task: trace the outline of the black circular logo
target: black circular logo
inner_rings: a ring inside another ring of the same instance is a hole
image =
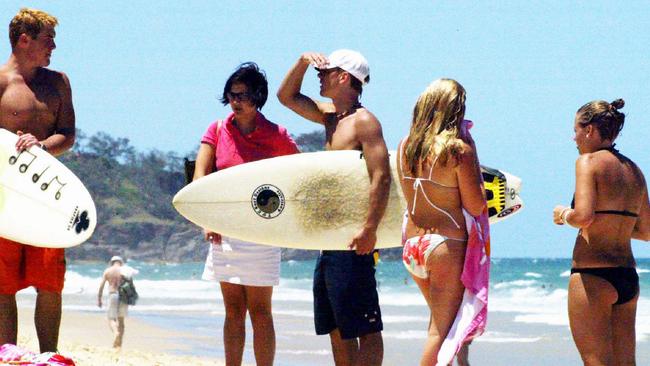
[[[255,189],[252,195],[251,202],[253,210],[261,217],[267,219],[271,219],[276,217],[281,214],[285,206],[285,197],[280,189],[270,184],[266,184],[260,186]]]
[[[506,209],[498,214],[497,217],[500,218],[504,217],[511,214],[521,208],[521,206],[522,205],[518,204]]]

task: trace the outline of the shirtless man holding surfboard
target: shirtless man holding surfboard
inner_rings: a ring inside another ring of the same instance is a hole
[[[9,29],[12,52],[7,62],[0,67],[0,127],[20,135],[15,149],[21,151],[36,145],[54,155],[62,154],[73,145],[75,136],[75,119],[69,82],[66,74],[47,69],[52,52],[56,47],[54,40],[57,21],[55,17],[38,10],[23,8],[11,21]],[[16,243],[0,237],[0,345],[7,343],[15,344],[17,340],[17,309],[15,292],[33,285],[37,290],[35,322],[41,352],[53,352],[57,350],[58,337],[61,315],[61,294],[65,271],[65,258],[63,249],[40,248]]]
[[[376,240],[376,231],[385,210],[391,181],[388,154],[380,123],[375,116],[362,106],[359,100],[363,85],[369,81],[369,68],[366,60],[359,52],[341,49],[328,56],[318,53],[304,53],[289,71],[282,83],[277,95],[281,103],[308,120],[324,125],[325,129],[327,150],[359,150],[363,152],[370,179],[369,206],[365,224],[350,241],[349,247],[356,251],[322,251],[317,262],[314,277],[314,309],[317,334],[329,334],[336,365],[380,365],[383,359],[382,324],[374,275],[374,263],[373,252]],[[316,101],[302,94],[301,87],[305,73],[310,65],[316,68],[320,82],[320,95],[331,99],[331,103]]]

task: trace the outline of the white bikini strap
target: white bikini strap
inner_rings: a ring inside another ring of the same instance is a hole
[[[415,178],[413,186],[414,192],[413,208],[410,213],[414,215],[417,201],[418,188],[420,188],[422,194],[427,202],[435,209],[440,212],[444,214],[453,222],[457,229],[459,229],[462,227],[458,223],[453,217],[453,216],[433,203],[428,197],[425,192],[421,182],[421,178]]]
[[[437,161],[439,156],[437,154],[430,168],[429,177],[429,181],[432,181],[433,183],[432,176],[433,169]],[[438,184],[437,182],[436,184]]]
[[[414,192],[413,206],[411,212],[414,216],[417,203],[418,189],[419,188],[428,203],[434,208],[438,211],[444,214],[453,222],[457,229],[460,229],[461,227],[451,214],[435,205],[427,196],[422,185],[422,178],[408,177],[403,174],[401,167],[401,156],[403,152],[402,147],[405,140],[406,139],[402,139],[398,145],[397,157],[397,168],[402,176],[403,179],[410,179],[414,180],[413,186]],[[455,188],[441,184],[436,182],[431,179],[432,175],[433,168],[437,162],[438,156],[436,156],[431,166],[428,180],[434,183],[444,187]]]

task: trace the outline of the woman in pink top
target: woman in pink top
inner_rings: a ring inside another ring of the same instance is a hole
[[[474,143],[464,127],[465,90],[457,81],[449,79],[437,79],[420,96],[414,108],[409,136],[400,143],[397,156],[400,184],[407,202],[408,211],[403,233],[404,240],[403,263],[420,289],[430,309],[430,319],[427,338],[419,365],[436,365],[441,347],[456,317],[465,289],[461,279],[465,258],[468,235],[464,210],[472,216],[479,216],[486,206],[477,155]]]
[[[245,340],[245,328],[246,312],[250,314],[253,331],[254,352],[257,365],[272,365],[275,351],[275,336],[271,308],[273,286],[279,284],[280,258],[280,248],[248,243],[205,230],[205,238],[211,244],[202,279],[219,281],[226,312],[224,327],[224,344],[227,365],[241,365]],[[239,164],[299,152],[295,143],[284,128],[269,121],[259,111],[265,103],[268,95],[268,84],[265,76],[255,63],[243,63],[228,79],[223,91],[222,103],[231,105],[232,112],[225,120],[212,123],[203,137],[197,156],[194,179],[200,178],[216,170],[226,169]]]

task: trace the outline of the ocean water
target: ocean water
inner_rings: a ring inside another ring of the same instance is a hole
[[[492,259],[488,327],[486,333],[474,342],[520,344],[542,342],[550,334],[539,334],[538,330],[556,327],[570,340],[566,307],[570,259]],[[179,338],[179,342],[189,343],[191,348],[175,352],[209,356],[223,357],[222,331],[224,310],[218,284],[200,280],[204,263],[159,264],[130,261],[129,265],[139,270],[134,282],[141,297],[138,304],[129,308],[129,315],[158,326],[197,336],[196,340]],[[273,308],[277,341],[276,365],[330,364],[331,357],[328,337],[316,337],[313,328],[312,297],[311,289],[314,261],[290,261],[282,263],[280,285],[274,289]],[[400,261],[381,261],[377,267],[377,279],[384,324],[384,340],[388,353],[393,346],[401,349],[408,344],[418,344],[414,349],[417,353],[426,335],[428,312],[423,298]],[[96,306],[97,291],[105,263],[68,263],[64,293],[64,309],[88,312],[104,312]],[[641,294],[637,314],[637,339],[641,348],[650,338],[650,259],[638,259],[638,268],[641,284]],[[19,293],[19,306],[33,306],[33,290],[27,289]],[[253,363],[252,347],[247,344],[245,360]],[[247,343],[253,340],[249,334]]]

